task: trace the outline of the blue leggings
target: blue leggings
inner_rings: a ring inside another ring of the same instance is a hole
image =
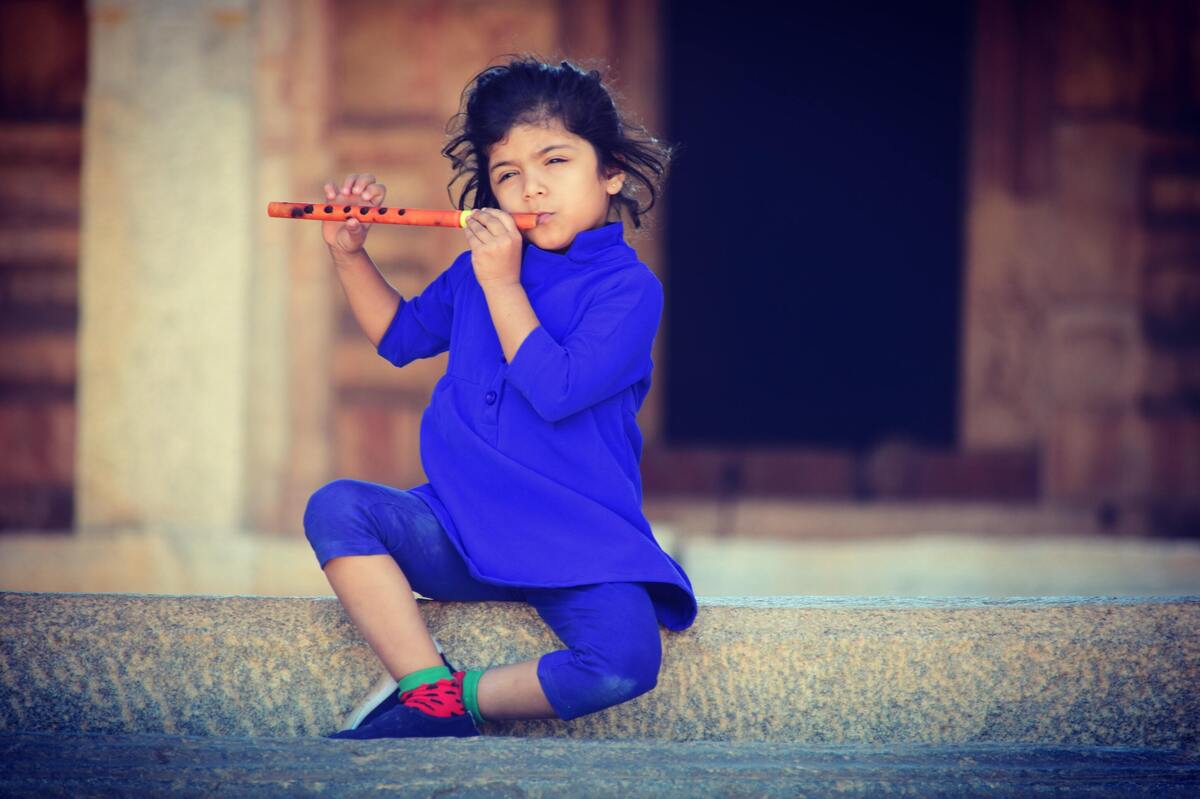
[[[527,601],[568,648],[541,655],[537,668],[538,679],[550,703],[560,718],[568,720],[633,699],[655,687],[661,663],[661,641],[654,606],[643,584],[635,582],[600,583],[561,588],[527,588],[493,585],[475,579],[433,512],[420,496],[407,490],[359,480],[339,479],[322,486],[309,499],[304,516],[304,528],[322,569],[331,558],[349,555],[390,554],[397,563],[415,591],[428,598],[443,601]]]

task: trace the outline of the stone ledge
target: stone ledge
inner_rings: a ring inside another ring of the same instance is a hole
[[[664,523],[652,523],[657,541],[686,571],[699,594],[708,596],[805,594],[824,596],[1131,596],[1192,595],[1200,593],[1200,541],[1151,540],[1120,536],[1068,535],[976,535],[963,532],[926,532],[917,536],[832,540],[804,537],[789,540],[764,536],[724,538],[694,534]],[[0,591],[287,596],[333,596],[307,540],[241,531],[188,530],[152,528],[54,534],[6,531],[0,538]]]
[[[485,725],[485,735],[619,739],[769,741],[809,744],[960,744],[973,742],[1195,748],[1200,720],[1200,596],[1174,597],[928,598],[702,597],[696,625],[680,633],[662,629],[664,662],[657,688],[632,701],[573,721],[531,720]],[[272,736],[318,736],[333,731],[383,671],[335,598],[0,593],[0,731]],[[483,667],[529,659],[563,646],[531,607],[522,603],[420,601],[420,609],[431,632],[457,667]]]
[[[271,738],[21,733],[0,735],[0,795],[51,797],[137,795],[265,797],[386,795],[408,797],[613,797],[617,799],[712,796],[794,797],[799,796],[959,796],[1026,797],[1031,795],[1195,797],[1200,786],[1200,760],[1178,750],[1114,747],[1068,747],[1013,744],[818,746],[773,742],[524,740],[502,737],[352,741]]]

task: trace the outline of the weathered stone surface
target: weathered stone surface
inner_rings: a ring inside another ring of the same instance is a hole
[[[801,540],[821,539],[842,542],[949,531],[965,535],[993,535],[1003,537],[1095,534],[1103,531],[1093,507],[1061,503],[937,502],[885,501],[862,502],[799,500],[788,497],[735,497],[724,502],[711,496],[676,496],[646,495],[643,505],[658,537],[660,527],[667,525],[685,535],[714,535],[735,538],[771,538]]]
[[[251,293],[254,220],[262,213],[253,196],[254,137],[251,2],[123,2],[99,0],[92,3],[81,194],[80,295],[76,522],[81,529],[161,523],[190,528],[235,528],[244,520],[248,457],[246,407],[252,381],[249,365],[250,319],[257,302],[272,302],[271,292]],[[187,186],[185,202],[166,202]]]
[[[1028,795],[1194,797],[1200,789],[1200,760],[1183,751],[1124,747],[1070,747],[1011,744],[820,746],[773,742],[576,741],[557,739],[525,740],[498,737],[356,741],[151,735],[22,734],[0,735],[0,794],[44,797],[138,795],[270,797],[387,795],[409,797],[641,797],[952,796],[1023,797]]]
[[[760,596],[805,594],[823,596],[966,596],[983,597],[1200,595],[1200,540],[1147,540],[1118,536],[1043,535],[1010,536],[967,536],[951,533],[928,533],[921,535],[860,541],[830,540],[791,541],[702,537],[674,538],[673,557],[683,565],[698,593],[709,596]]]
[[[1080,307],[1055,308],[1048,316],[1048,356],[1051,367],[1050,398],[1057,408],[1082,408],[1100,410],[1124,410],[1132,407],[1137,398],[1145,368],[1146,350],[1140,336],[1138,315],[1133,308],[1114,309],[1085,305]]]
[[[705,596],[779,595],[854,596],[970,596],[979,597],[1093,595],[1124,596],[1200,594],[1200,541],[1173,539],[1148,540],[1119,535],[1080,535],[1065,518],[1059,533],[974,535],[942,529],[936,514],[909,520],[915,531],[869,539],[740,537],[684,534],[673,525],[654,523],[655,537],[689,575],[698,594]],[[131,592],[157,594],[227,594],[273,596],[332,596],[332,591],[307,540],[244,534],[214,539],[170,539],[137,531],[81,536],[49,536],[39,533],[7,533],[0,537],[0,590],[35,592]],[[851,521],[834,513],[825,519],[835,531]],[[991,524],[986,510],[979,511],[974,523]],[[865,525],[870,516],[856,515]]]
[[[573,721],[533,720],[484,724],[484,735],[694,741],[785,741],[804,744],[993,742],[1113,746],[1195,747],[1200,719],[1200,597],[1092,598],[1070,597],[1009,600],[779,597],[703,597],[697,623],[684,632],[662,631],[664,660],[657,688],[627,703]],[[381,666],[334,599],[0,593],[0,731],[273,736],[310,736],[331,733],[381,673]],[[425,623],[457,668],[476,668],[529,659],[563,646],[530,606],[520,602],[421,602]]]
[[[1200,595],[1200,541],[1085,534],[1078,527],[1096,524],[1092,513],[1030,515],[1015,509],[1007,516],[991,508],[908,508],[893,502],[870,512],[818,504],[799,512],[796,539],[772,536],[765,506],[758,511],[739,505],[738,514],[754,512],[763,523],[764,535],[723,536],[688,534],[674,524],[652,523],[656,539],[687,572],[699,596],[931,596],[972,597]],[[9,532],[0,537],[0,591],[299,596],[331,596],[333,592],[306,539],[251,534],[174,539],[133,530],[80,536]],[[987,530],[1001,526],[1006,517],[1014,528],[1001,534],[970,534],[957,526]],[[851,535],[855,525],[882,533],[871,539]],[[780,528],[787,508],[775,507]]]
[[[1152,489],[1150,449],[1146,442],[1146,420],[1128,409],[1116,410],[1084,410],[1063,407],[1052,412],[1053,432],[1046,443],[1042,479],[1045,493],[1064,501],[1098,505],[1106,501],[1123,500],[1133,502],[1145,498]]]

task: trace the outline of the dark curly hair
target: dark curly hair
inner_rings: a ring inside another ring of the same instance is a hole
[[[676,147],[665,145],[619,111],[613,97],[621,95],[604,83],[599,69],[586,70],[566,59],[554,66],[531,54],[506,54],[513,57],[507,65],[489,67],[476,74],[463,90],[459,111],[449,121],[445,130],[453,136],[441,153],[451,160],[455,173],[447,187],[448,194],[459,210],[467,209],[467,197],[473,193],[472,207],[499,207],[488,178],[488,153],[492,145],[505,138],[512,127],[521,124],[541,124],[557,118],[566,130],[589,141],[596,151],[600,175],[608,176],[621,169],[627,177],[620,192],[611,198],[619,214],[623,208],[631,217],[635,228],[641,228],[641,217],[653,208]],[[642,209],[636,199],[639,183],[649,191],[649,203]],[[464,176],[467,180],[456,202],[450,189]]]

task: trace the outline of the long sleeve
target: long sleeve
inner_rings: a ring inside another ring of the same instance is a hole
[[[377,350],[378,354],[399,368],[418,358],[432,357],[449,349],[453,315],[455,268],[459,263],[460,258],[435,278],[420,294],[409,299],[402,298],[397,311],[380,341]]]
[[[523,248],[520,281],[536,317],[522,327],[529,332],[515,347],[501,342],[488,297],[474,275],[470,250],[457,261],[449,364],[420,419],[420,458],[427,481],[410,489],[431,509],[473,579],[497,586],[551,588],[614,582],[644,583],[660,623],[672,630],[686,629],[697,618],[697,598],[686,573],[659,544],[642,508],[641,433],[634,415],[649,388],[654,365],[650,355],[663,311],[664,286],[624,239],[620,221],[577,233],[567,253],[544,250],[528,241]],[[428,336],[438,316],[433,302],[418,315],[400,318],[395,337],[410,326]],[[411,348],[396,347],[391,352],[411,354]]]
[[[655,275],[647,270],[606,289],[592,301],[576,327],[559,342],[541,325],[535,328],[522,343],[509,365],[505,379],[522,393],[542,418],[555,422],[611,397],[644,377],[651,365],[651,350],[661,317],[664,299],[663,287]]]

